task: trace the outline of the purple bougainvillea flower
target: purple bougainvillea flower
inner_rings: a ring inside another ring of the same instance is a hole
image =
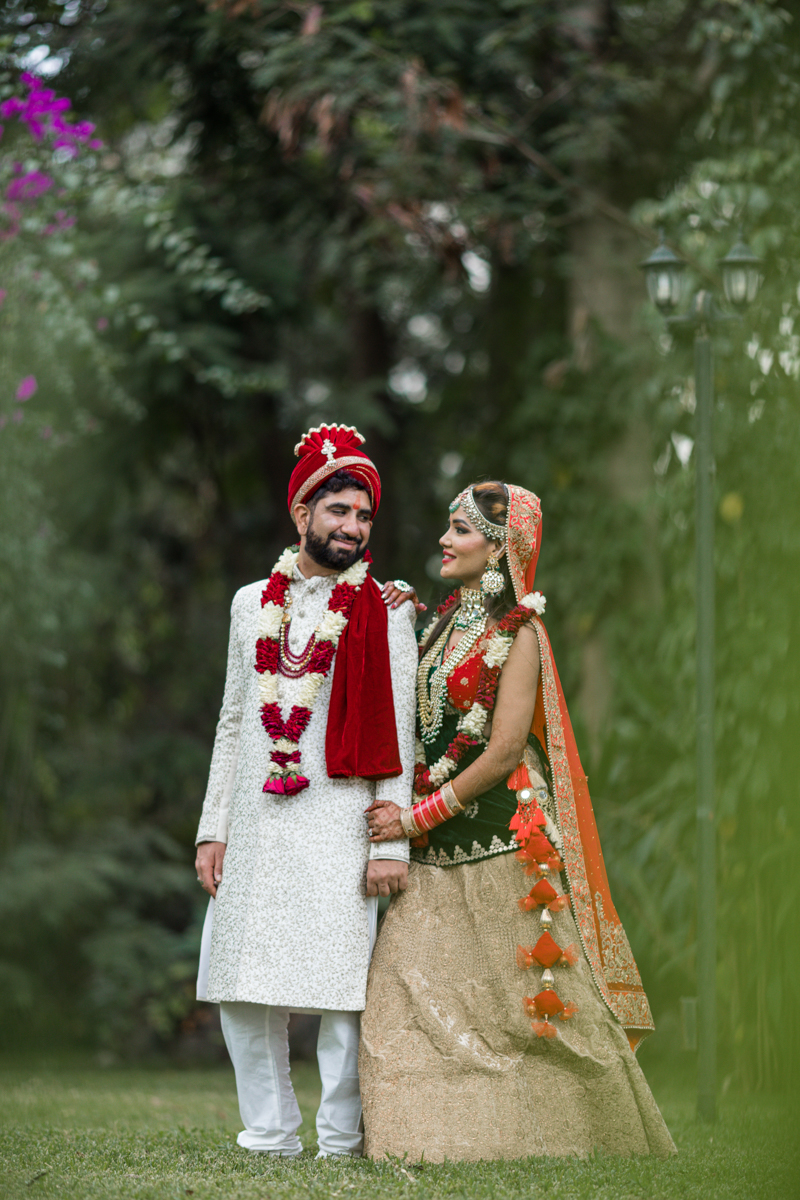
[[[18,423],[22,421],[24,414],[21,409],[16,409],[12,415],[13,420]]]
[[[77,155],[80,145],[89,144],[94,150],[103,144],[92,138],[95,126],[86,120],[70,124],[63,115],[72,105],[67,97],[57,97],[54,91],[46,87],[41,79],[29,72],[21,74],[21,81],[28,91],[25,97],[13,96],[0,103],[0,115],[4,118],[16,117],[27,125],[31,136],[37,141],[42,141],[46,135],[52,136],[54,148],[68,148],[73,157]]]
[[[16,399],[21,402],[25,402],[33,396],[38,388],[36,377],[31,375],[22,379],[16,391]]]
[[[51,177],[39,171],[31,171],[11,181],[6,190],[6,200],[13,202],[36,199],[52,187],[53,181]]]
[[[53,431],[51,426],[45,426],[41,431],[41,437],[45,440],[49,440],[52,436]]]
[[[7,295],[6,289],[0,289],[0,307],[2,307]]]
[[[109,325],[109,321],[107,317],[102,316],[97,319],[96,325],[96,329],[101,332],[105,331]]]

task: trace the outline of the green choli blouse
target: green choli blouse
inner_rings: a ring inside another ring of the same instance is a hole
[[[462,813],[446,821],[428,832],[428,844],[423,847],[410,846],[411,860],[429,865],[446,867],[475,862],[494,855],[508,853],[519,848],[514,835],[509,829],[509,823],[517,808],[516,796],[503,779],[471,802]],[[456,735],[461,712],[447,702],[443,716],[441,728],[434,741],[425,746],[426,761],[429,765],[440,758]],[[479,744],[470,748],[459,762],[454,779],[480,756],[486,746]],[[539,761],[542,777],[549,781],[549,771],[538,740],[531,734],[527,740]]]

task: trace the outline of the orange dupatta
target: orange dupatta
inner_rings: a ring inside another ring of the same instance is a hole
[[[531,620],[539,642],[541,666],[532,730],[546,752],[550,764],[553,790],[563,844],[563,856],[572,910],[584,950],[601,997],[627,1033],[633,1049],[655,1027],[632,950],[612,900],[587,782],[580,759],[548,635],[539,616]],[[508,564],[518,602],[532,591],[541,540],[541,509],[538,497],[524,489],[509,484],[507,543]]]

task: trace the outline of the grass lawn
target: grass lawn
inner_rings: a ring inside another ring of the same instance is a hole
[[[401,1162],[315,1161],[314,1115],[319,1087],[316,1068],[300,1062],[293,1072],[304,1123],[301,1133],[306,1150],[301,1158],[287,1162],[249,1154],[234,1145],[239,1122],[232,1072],[229,1068],[94,1067],[85,1060],[0,1063],[0,1195],[3,1199],[59,1197],[68,1200],[127,1197],[154,1200],[193,1197],[199,1200],[374,1200],[375,1196],[435,1200],[453,1197],[534,1200],[655,1200],[662,1197],[731,1200],[799,1198],[797,1111],[777,1097],[724,1098],[719,1122],[711,1129],[694,1121],[692,1085],[679,1085],[652,1071],[654,1090],[680,1151],[672,1161],[596,1157],[589,1160],[530,1159],[499,1163],[406,1166]]]

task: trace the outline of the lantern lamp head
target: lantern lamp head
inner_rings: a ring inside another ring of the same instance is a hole
[[[639,265],[645,274],[648,293],[651,300],[663,313],[676,309],[681,300],[683,288],[683,278],[686,265],[666,244],[663,230],[661,230],[659,246]]]
[[[750,304],[755,298],[761,282],[761,269],[762,261],[743,240],[740,230],[738,241],[725,257],[720,260],[725,296],[729,303],[735,307],[743,308]]]

